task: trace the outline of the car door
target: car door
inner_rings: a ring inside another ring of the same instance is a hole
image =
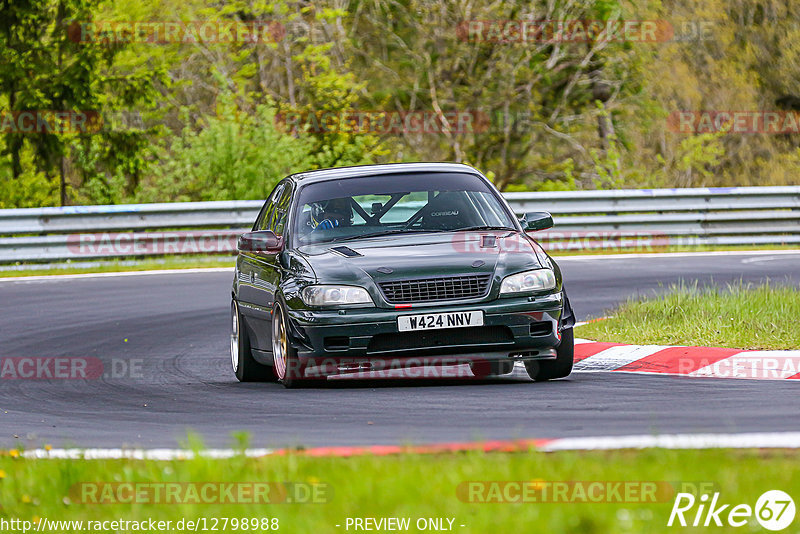
[[[239,296],[241,312],[247,316],[247,322],[250,329],[250,339],[253,349],[271,352],[271,312],[275,296],[275,292],[279,278],[279,267],[276,254],[256,254],[244,252],[240,254],[239,269]],[[283,205],[287,202],[286,195],[290,195],[291,189],[289,182],[283,181],[276,186],[263,208],[253,228],[254,231],[263,230],[280,230],[281,236],[285,225],[285,214],[279,213],[279,209],[283,210]],[[282,226],[277,223],[284,221]]]
[[[256,274],[260,279],[264,294],[264,298],[267,299],[269,308],[272,309],[276,296],[278,285],[281,278],[282,268],[279,261],[279,253],[260,256],[257,265],[258,270]],[[276,194],[274,204],[265,220],[265,230],[270,230],[280,238],[284,238],[287,223],[288,213],[293,191],[291,182],[286,181],[281,191]]]

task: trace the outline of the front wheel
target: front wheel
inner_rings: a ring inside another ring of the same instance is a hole
[[[285,388],[296,388],[305,386],[309,382],[304,378],[305,370],[298,358],[296,350],[289,341],[289,332],[286,315],[281,305],[277,304],[273,310],[272,333],[272,339],[275,375],[283,384]]]
[[[231,306],[231,326],[230,351],[232,367],[237,379],[241,382],[274,381],[274,374],[271,367],[262,365],[255,361],[252,355],[250,341],[239,310],[238,303],[233,299]]]
[[[561,341],[557,349],[557,358],[554,360],[532,360],[524,362],[526,370],[530,378],[536,381],[542,381],[567,377],[572,371],[574,356],[574,340],[573,327],[565,328],[562,332]]]

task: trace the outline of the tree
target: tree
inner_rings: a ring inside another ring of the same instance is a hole
[[[81,117],[80,121],[65,123],[65,131],[26,133],[14,130],[4,131],[5,142],[3,155],[11,159],[11,180],[17,180],[22,173],[22,152],[27,148],[37,157],[33,159],[36,171],[48,176],[58,175],[60,183],[60,204],[68,204],[68,175],[74,167],[73,153],[101,143],[106,148],[93,161],[93,173],[104,164],[116,170],[127,167],[130,178],[135,181],[140,167],[130,163],[137,159],[144,146],[142,132],[128,132],[123,135],[103,128],[102,114],[132,106],[152,104],[155,98],[154,83],[160,73],[149,70],[131,73],[114,71],[114,57],[125,47],[124,43],[81,38],[80,31],[91,24],[99,0],[27,0],[11,2],[4,0],[0,14],[0,56],[6,60],[0,68],[0,99],[8,105],[9,117],[28,110],[44,121],[58,123],[58,113],[68,112],[71,117]]]

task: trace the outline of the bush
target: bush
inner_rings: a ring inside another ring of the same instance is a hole
[[[143,183],[137,195],[137,202],[165,201],[203,201],[237,199],[264,199],[280,179],[294,171],[311,166],[308,140],[281,133],[275,125],[275,109],[267,105],[258,106],[254,114],[240,113],[232,98],[228,96],[221,98],[217,117],[206,117],[201,122],[199,131],[187,126],[180,136],[173,139],[170,146],[163,151],[162,162],[149,183]]]

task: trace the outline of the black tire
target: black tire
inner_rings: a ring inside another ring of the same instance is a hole
[[[471,362],[470,368],[474,376],[480,378],[510,374],[513,371],[514,361],[484,361]]]
[[[560,345],[557,348],[557,358],[554,360],[537,360],[525,361],[525,368],[530,378],[536,381],[543,381],[567,377],[572,371],[574,356],[574,342],[573,327],[563,329]]]
[[[234,373],[237,378],[240,382],[250,382],[275,381],[274,374],[272,367],[267,366],[260,364],[253,359],[249,337],[246,328],[242,328],[244,324],[237,303],[234,299],[231,305],[231,361]]]
[[[273,354],[275,361],[274,371],[277,378],[287,389],[304,387],[309,384],[309,380],[304,378],[305,370],[298,358],[296,350],[289,341],[289,331],[284,310],[281,304],[276,304],[273,310],[273,319],[272,334]]]

